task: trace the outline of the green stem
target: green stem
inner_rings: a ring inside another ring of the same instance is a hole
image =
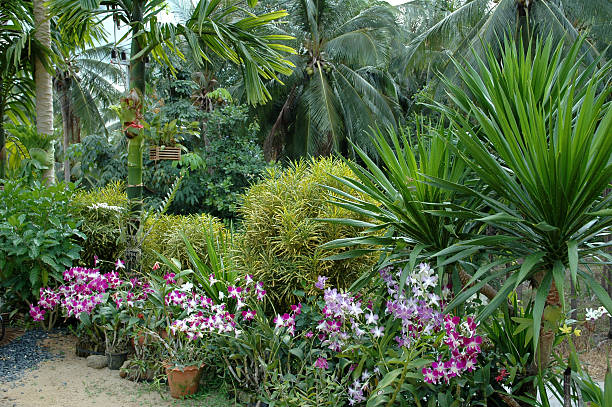
[[[0,179],[5,179],[5,145],[6,141],[5,138],[4,119],[5,101],[4,94],[3,81],[0,77]]]
[[[410,355],[410,357],[406,360],[405,360],[403,369],[400,378],[399,382],[397,382],[397,385],[395,390],[388,404],[387,405],[388,407],[393,406],[393,405],[400,390],[405,380],[408,367],[409,364],[412,359],[412,355]]]
[[[141,129],[135,137],[129,138],[128,145],[128,180],[127,193],[129,204],[130,216],[128,220],[128,235],[131,239],[132,246],[137,241],[136,234],[139,229],[140,217],[142,209],[142,205],[143,183],[142,179],[143,159],[143,137]],[[137,59],[131,59],[129,70],[130,80],[129,87],[137,91],[142,101],[144,101],[145,90],[145,64],[142,56]],[[143,18],[143,12],[144,4],[143,0],[138,0],[134,2],[134,6],[130,20],[132,24],[133,34],[144,31]],[[144,35],[132,35],[131,46],[131,57],[137,55],[144,47]]]

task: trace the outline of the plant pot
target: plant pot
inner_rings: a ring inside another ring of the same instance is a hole
[[[78,340],[75,346],[75,352],[76,356],[81,357],[87,357],[91,355],[105,355],[105,351],[96,351],[100,348],[94,343],[88,341]]]
[[[166,147],[155,146],[150,148],[149,155],[149,159],[154,161],[163,160],[170,160],[179,161],[181,158],[181,147]]]
[[[188,395],[193,395],[198,391],[199,383],[203,366],[199,366],[195,365],[191,366],[187,366],[182,370],[177,367],[172,367],[169,365],[165,365],[169,388],[170,388],[170,393],[173,398],[182,398]]]
[[[107,352],[106,355],[107,356],[108,368],[111,370],[119,370],[127,358],[127,352],[117,352],[119,353],[111,352]]]
[[[85,357],[85,358],[91,355],[105,355],[105,352],[98,352],[93,350],[86,347],[82,347],[77,344],[75,348],[75,352],[76,356],[81,357]]]

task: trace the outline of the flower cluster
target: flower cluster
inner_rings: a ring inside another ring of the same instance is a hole
[[[360,326],[360,318],[364,313],[361,302],[355,297],[347,293],[342,293],[334,288],[328,288],[324,290],[324,297],[325,305],[322,310],[324,319],[320,320],[317,328],[319,331],[319,337],[323,345],[334,351],[339,352],[351,337],[361,338],[366,332],[366,328]],[[381,329],[375,326],[373,329]]]
[[[116,272],[101,274],[99,269],[93,268],[74,267],[64,271],[63,276],[64,281],[69,284],[62,285],[55,290],[48,288],[41,288],[39,300],[37,306],[31,305],[30,314],[35,321],[40,321],[44,319],[45,309],[50,310],[59,305],[65,310],[66,316],[79,318],[82,313],[91,314],[95,308],[105,300],[104,294],[111,290],[115,291],[110,295],[119,309],[124,301],[128,306],[132,306],[138,301],[142,301],[146,299],[151,290],[148,284],[135,279],[123,281]],[[117,291],[120,287],[124,287],[124,292]]]
[[[325,304],[321,311],[323,317],[317,325],[318,337],[322,345],[335,352],[340,352],[357,343],[374,344],[386,335],[393,335],[397,346],[409,349],[418,344],[427,348],[434,356],[437,361],[422,369],[424,381],[431,384],[448,383],[453,378],[474,370],[477,363],[477,357],[481,351],[482,338],[476,334],[477,325],[473,317],[460,318],[452,315],[446,315],[441,311],[450,292],[449,287],[437,292],[438,278],[434,271],[426,264],[420,264],[417,268],[406,276],[404,285],[400,287],[401,271],[396,272],[390,267],[380,270],[380,275],[385,284],[388,296],[382,300],[381,311],[377,312],[373,302],[347,292],[340,292],[336,288],[326,287],[326,277],[318,277],[315,287],[324,290],[323,299]],[[362,380],[352,384],[348,390],[349,400],[351,405],[365,400],[364,392],[367,388],[368,380]],[[290,313],[276,318],[277,326],[285,326],[293,324]],[[387,333],[385,328],[389,319],[401,322],[397,329]]]
[[[189,340],[196,340],[202,338],[209,333],[234,333],[237,337],[240,333],[236,320],[236,315],[228,312],[226,303],[215,304],[213,300],[205,295],[197,292],[192,284],[187,283],[178,288],[172,289],[165,297],[165,305],[176,306],[182,310],[181,318],[176,318],[169,327],[173,335],[179,332],[184,333]],[[235,310],[239,311],[247,305],[252,296],[259,301],[263,300],[265,293],[262,282],[255,283],[251,276],[245,276],[245,286],[233,285],[227,286],[227,298],[236,300]],[[245,322],[254,319],[257,311],[246,309],[240,314]],[[175,284],[174,275],[166,275],[164,279],[168,285]],[[210,276],[211,285],[219,282],[212,276]]]
[[[595,321],[605,315],[610,316],[610,315],[606,309],[602,306],[596,309],[590,308],[586,308],[586,321]]]
[[[463,322],[456,316],[446,315],[444,325],[445,333],[444,338],[444,342],[450,352],[450,357],[444,361],[440,355],[437,362],[432,363],[431,367],[424,367],[422,370],[425,382],[435,384],[444,382],[448,384],[451,378],[460,376],[464,372],[472,372],[475,368],[477,364],[477,356],[481,351],[482,337],[476,335],[476,324],[473,318],[469,317]]]
[[[95,203],[89,206],[90,209],[104,209],[111,210],[119,212],[123,211],[123,208],[118,206],[109,205],[104,202],[100,202],[102,203]]]
[[[353,381],[353,383],[349,386],[348,391],[349,404],[352,405],[366,401],[366,398],[364,392],[368,390],[370,384],[369,382],[370,378],[379,373],[378,368],[374,368],[374,375],[370,373],[366,370],[362,373],[361,377]]]
[[[273,321],[275,325],[275,329],[278,330],[281,328],[287,328],[288,333],[293,336],[295,335],[295,322],[296,316],[301,315],[302,306],[300,302],[299,304],[295,305],[291,305],[291,313],[284,313],[283,315],[279,314],[275,317]]]

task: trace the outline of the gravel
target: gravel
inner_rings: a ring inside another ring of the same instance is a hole
[[[45,360],[56,359],[62,355],[50,353],[46,348],[39,345],[39,341],[48,337],[49,332],[41,330],[30,330],[19,338],[6,345],[0,347],[0,383],[13,382],[19,379],[23,374],[27,370],[35,368],[39,363]]]

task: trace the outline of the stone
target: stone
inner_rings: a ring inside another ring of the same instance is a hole
[[[119,375],[121,378],[125,378],[126,377],[128,373],[128,369],[130,368],[130,360],[126,360],[122,365],[120,369],[119,370]]]
[[[107,357],[104,355],[91,355],[86,358],[87,367],[91,367],[97,369],[101,369],[107,366]]]

